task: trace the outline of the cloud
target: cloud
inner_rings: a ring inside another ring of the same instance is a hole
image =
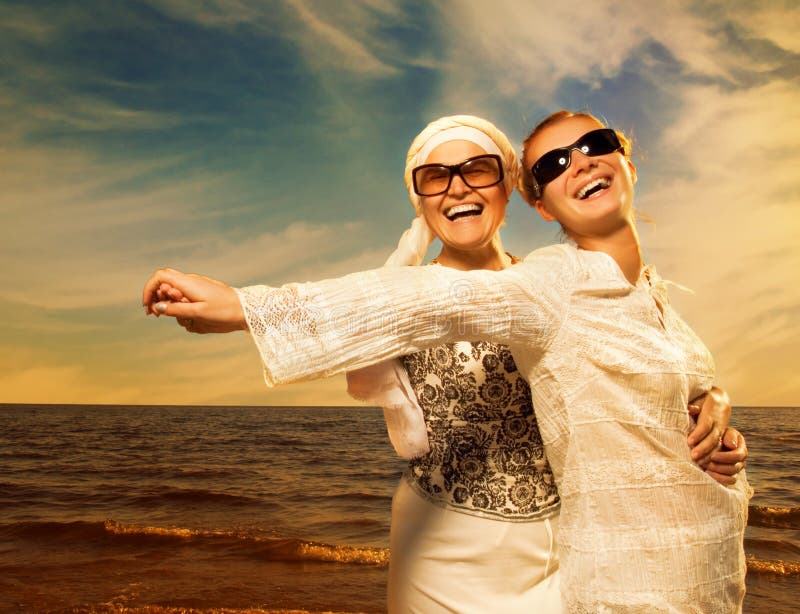
[[[51,252],[36,254],[15,262],[13,268],[0,274],[3,300],[55,310],[124,305],[136,302],[147,275],[157,268],[167,265],[224,279],[235,286],[247,283],[268,283],[276,285],[290,281],[300,281],[340,275],[354,270],[379,267],[388,254],[383,250],[371,250],[347,256],[357,247],[350,245],[341,246],[341,236],[357,234],[357,226],[349,224],[323,226],[295,223],[279,232],[256,235],[240,243],[206,232],[182,243],[162,246],[155,257],[144,243],[137,249],[118,251],[112,249],[98,250],[91,242],[85,243],[80,240],[90,233],[72,237],[73,250],[68,259],[56,259]],[[25,284],[13,283],[24,278]]]
[[[754,2],[739,4],[745,10],[735,11],[730,11],[731,3],[723,3],[722,8],[739,27],[763,40],[771,41],[777,46],[795,53],[800,53],[800,40],[796,34],[800,29],[800,11],[795,0],[771,0],[767,2]]]
[[[266,21],[270,14],[274,14],[275,6],[272,2],[254,2],[250,0],[151,0],[149,4],[174,18],[199,24],[210,27],[233,27],[243,24],[260,24]]]
[[[753,403],[788,404],[800,396],[800,384],[785,366],[797,362],[795,349],[800,338],[800,289],[793,283],[800,260],[800,180],[795,169],[800,167],[800,154],[795,146],[800,138],[800,89],[793,82],[775,81],[754,89],[727,91],[713,86],[688,88],[684,92],[681,119],[665,130],[658,157],[647,161],[648,172],[660,173],[637,205],[657,221],[656,233],[645,233],[645,246],[664,275],[697,290],[697,298],[676,297],[681,309],[715,354],[721,381],[746,403]]]
[[[445,52],[448,68],[440,87],[441,105],[467,108],[492,106],[492,98],[512,99],[521,96],[550,107],[560,82],[566,78],[593,81],[615,75],[629,55],[647,38],[645,7],[627,13],[615,2],[561,2],[557,4],[531,3],[512,0],[501,0],[488,12],[483,4],[459,3],[456,10],[443,10],[447,25],[443,30],[447,43]],[[664,25],[678,18],[682,13],[660,5]],[[696,25],[684,18],[680,25],[688,29],[687,36],[698,34]],[[486,78],[496,74],[498,78]]]
[[[291,0],[290,4],[302,25],[302,31],[296,38],[309,65],[319,71],[329,70],[349,72],[364,76],[377,77],[385,77],[397,74],[397,69],[379,58],[369,45],[369,38],[374,35],[369,31],[378,27],[378,20],[372,15],[379,12],[376,4],[353,2],[326,10],[323,5],[316,5],[313,10],[304,0]]]
[[[681,87],[683,81],[700,80],[735,84],[744,72],[762,70],[770,63],[769,53],[797,47],[792,25],[800,21],[800,10],[788,1],[783,7],[764,2],[734,4],[727,2],[696,3],[680,0],[666,3],[631,6],[608,0],[589,3],[573,0],[555,4],[501,0],[489,11],[480,3],[458,3],[441,11],[445,24],[442,29],[444,62],[447,68],[440,83],[438,98],[432,102],[431,109],[472,109],[497,117],[497,109],[509,104],[520,111],[525,126],[571,99],[563,88],[573,82],[587,85],[585,101],[570,104],[581,107],[595,98],[593,93],[630,72],[629,77],[645,80],[657,78],[664,69],[653,65],[667,61],[664,87]],[[753,57],[754,44],[745,50],[731,44],[731,28],[750,41],[771,42],[775,49],[763,49],[760,58]]]

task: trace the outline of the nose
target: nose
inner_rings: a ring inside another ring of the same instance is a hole
[[[581,172],[585,172],[595,167],[596,165],[596,159],[593,157],[585,154],[577,148],[571,151],[571,157],[569,170],[574,175],[580,174]]]
[[[455,195],[460,195],[468,192],[471,188],[466,184],[462,178],[458,173],[454,173],[451,182],[448,193]]]

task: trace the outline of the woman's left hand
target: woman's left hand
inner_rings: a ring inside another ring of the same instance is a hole
[[[696,426],[688,436],[688,443],[691,448],[691,458],[705,470],[711,461],[714,454],[719,451],[722,446],[722,439],[730,421],[731,407],[727,392],[717,387],[713,387],[709,392],[694,399],[688,404],[689,414],[696,417]]]

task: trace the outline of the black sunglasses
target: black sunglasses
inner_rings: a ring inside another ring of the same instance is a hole
[[[598,156],[608,154],[620,150],[622,146],[614,130],[609,128],[604,128],[591,131],[585,134],[572,144],[566,147],[554,149],[542,155],[530,168],[538,187],[539,196],[545,184],[551,182],[564,172],[571,165],[571,152],[576,149],[587,156]]]
[[[424,164],[413,169],[412,174],[413,185],[415,193],[421,196],[432,196],[444,193],[449,190],[454,175],[458,175],[466,185],[472,188],[481,188],[493,186],[501,182],[504,178],[504,173],[500,156],[493,154],[486,154],[472,157],[458,164],[451,165],[437,164]]]

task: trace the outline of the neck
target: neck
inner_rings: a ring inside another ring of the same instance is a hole
[[[500,271],[511,265],[511,260],[504,250],[498,234],[488,245],[473,249],[459,249],[445,244],[436,259],[440,265],[459,270],[471,270],[482,269]]]
[[[601,251],[610,255],[617,263],[623,274],[630,283],[635,285],[639,278],[643,264],[641,248],[635,223],[632,222],[607,235],[602,236],[572,237],[580,248],[590,251]]]

